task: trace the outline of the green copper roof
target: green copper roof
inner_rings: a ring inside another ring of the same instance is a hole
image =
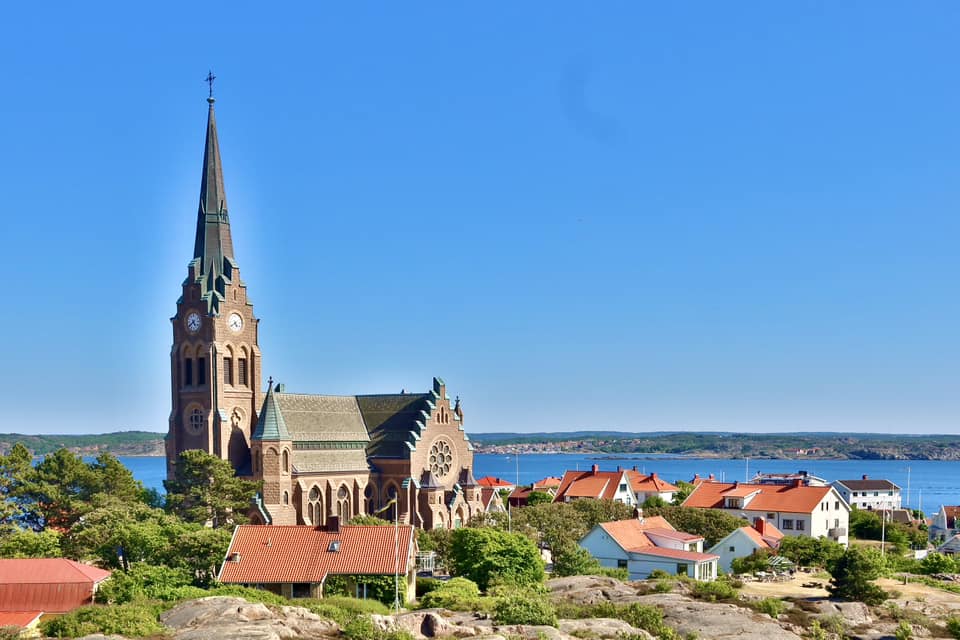
[[[271,381],[252,439],[264,441],[289,441],[291,438],[274,394],[273,385]]]

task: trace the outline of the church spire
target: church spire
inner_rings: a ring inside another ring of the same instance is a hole
[[[209,106],[198,213],[194,257],[201,259],[200,273],[206,273],[211,270],[217,273],[223,269],[223,258],[233,259],[233,248],[230,230],[221,159],[219,149],[212,91],[212,81],[214,77],[211,72],[207,79],[211,86],[208,100]]]

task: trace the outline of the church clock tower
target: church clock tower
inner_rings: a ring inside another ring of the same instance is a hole
[[[194,251],[172,321],[171,378],[172,404],[166,441],[167,475],[171,478],[176,459],[183,450],[199,449],[230,461],[240,475],[250,475],[250,437],[258,419],[261,356],[258,345],[258,325],[234,256],[215,117],[211,75],[211,87]]]

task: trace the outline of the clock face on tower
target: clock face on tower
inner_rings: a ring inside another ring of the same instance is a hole
[[[191,333],[195,333],[200,330],[201,324],[201,317],[198,312],[193,311],[188,314],[185,322],[187,330]]]
[[[231,331],[236,333],[240,332],[243,326],[243,320],[241,316],[237,313],[231,313],[228,319],[228,326]]]

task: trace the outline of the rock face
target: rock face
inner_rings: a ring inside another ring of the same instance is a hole
[[[691,600],[678,594],[655,594],[643,597],[642,603],[659,605],[664,610],[664,622],[684,635],[694,632],[698,637],[722,640],[798,640],[802,637],[785,629],[776,621],[769,617],[732,604],[718,603]]]
[[[608,600],[613,602],[624,603],[639,601],[640,597],[636,588],[627,583],[612,578],[600,576],[569,576],[571,577],[555,578],[548,581],[547,586],[550,591],[552,599],[566,600],[583,604],[594,604]]]
[[[290,638],[333,638],[339,634],[339,628],[334,624],[300,607],[282,607],[273,612],[263,604],[252,604],[241,598],[216,596],[185,602],[162,614],[159,621],[173,630],[173,637],[177,640],[207,640],[211,638],[237,638],[245,640],[280,640]]]
[[[571,636],[581,638],[614,639],[620,638],[625,636],[642,638],[646,640],[654,640],[653,636],[644,630],[635,628],[624,621],[618,619],[602,618],[592,618],[594,619],[561,620],[559,624],[560,631]]]
[[[816,617],[822,619],[826,617],[839,616],[844,622],[847,627],[855,627],[863,625],[869,625],[873,623],[869,607],[863,603],[857,602],[847,602],[825,601],[818,604],[821,613],[816,615]]]

